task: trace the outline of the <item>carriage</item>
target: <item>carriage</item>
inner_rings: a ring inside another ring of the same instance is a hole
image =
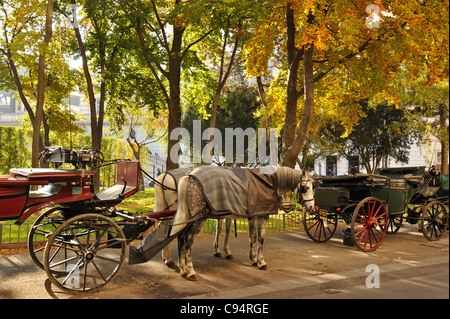
[[[45,168],[11,169],[9,175],[0,175],[0,220],[16,220],[16,224],[20,224],[33,214],[40,214],[31,228],[28,238],[28,246],[31,257],[36,264],[45,271],[52,282],[64,290],[75,291],[91,291],[103,286],[117,276],[125,261],[127,244],[153,225],[159,220],[175,215],[175,210],[136,215],[115,209],[119,203],[139,190],[139,161],[131,160],[116,160],[116,184],[99,192],[94,192],[93,171],[102,165],[103,158],[100,152],[86,149],[75,150],[61,147],[46,148],[42,154],[46,160],[58,166],[64,163],[72,163],[76,169]]]
[[[448,175],[441,175],[434,167],[425,172],[425,167],[411,167],[407,168],[388,168],[377,171],[376,174],[358,174],[354,176],[347,176],[325,177],[318,179],[319,185],[315,191],[315,199],[318,209],[311,212],[303,211],[303,225],[308,237],[317,242],[326,242],[333,236],[340,221],[344,221],[347,226],[344,230],[344,244],[354,245],[361,250],[366,252],[375,250],[381,245],[386,233],[396,233],[403,225],[404,221],[413,224],[419,224],[419,228],[428,240],[438,240],[448,227],[448,180]]]
[[[178,210],[169,210],[172,204],[159,211],[134,215],[116,208],[119,203],[139,190],[139,173],[141,169],[138,161],[118,160],[110,162],[116,164],[116,184],[97,193],[93,186],[93,171],[104,165],[102,153],[86,149],[76,150],[59,147],[44,150],[43,155],[46,160],[55,164],[72,163],[76,169],[45,168],[11,169],[9,174],[0,178],[0,220],[15,219],[18,225],[34,213],[41,213],[34,223],[28,236],[29,252],[34,262],[45,271],[52,283],[64,290],[81,292],[92,291],[104,286],[116,277],[125,263],[128,244],[152,226],[158,224],[142,241],[137,248],[130,245],[128,264],[146,262],[177,237],[182,236],[182,243],[188,238],[192,243],[194,227],[183,228],[189,223],[205,219],[207,211],[201,208],[196,216],[185,219],[187,210],[187,188],[195,178],[191,176],[184,176],[180,180],[179,190],[172,188],[156,180],[160,188],[178,194]],[[238,206],[251,221],[250,234],[255,233],[250,246],[252,262],[262,269],[266,265],[262,254],[263,228],[269,214],[278,212],[278,194],[294,192],[299,202],[309,209],[313,207],[312,177],[304,171],[299,172],[289,168],[269,169],[263,173],[256,169],[224,169],[220,172],[227,177],[208,189],[222,189],[220,182],[231,185],[231,180],[243,190],[239,194],[231,192],[241,206],[235,203],[225,211],[214,206],[214,210],[227,214],[233,213]],[[196,168],[190,174],[210,176],[210,166]],[[190,253],[185,253],[184,260],[192,274],[188,279],[195,277]],[[247,188],[251,190],[252,198],[251,205],[247,206]],[[265,201],[253,190],[262,188]],[[260,232],[258,250],[256,255],[256,232]],[[205,202],[205,193],[200,194]],[[222,192],[228,196],[230,192]]]

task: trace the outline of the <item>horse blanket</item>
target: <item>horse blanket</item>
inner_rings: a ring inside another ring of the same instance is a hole
[[[278,211],[278,195],[276,189],[277,180],[274,171],[269,174],[262,174],[259,168],[250,169],[248,168],[235,168],[211,166],[205,166],[192,170],[188,175],[194,177],[201,184],[204,196],[207,202],[215,215],[227,215],[231,214],[243,217],[249,217],[249,215],[259,215],[276,214]]]
[[[166,172],[165,173],[172,176],[173,177],[175,181],[176,189],[178,189],[178,185],[179,179],[187,174],[193,168],[178,168],[176,169],[170,170]]]

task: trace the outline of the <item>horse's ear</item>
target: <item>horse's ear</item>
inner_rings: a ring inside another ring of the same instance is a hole
[[[312,177],[314,176],[314,171],[312,171],[308,174]]]

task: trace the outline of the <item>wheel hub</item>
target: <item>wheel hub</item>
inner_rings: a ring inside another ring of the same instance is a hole
[[[88,261],[90,261],[94,259],[95,255],[93,252],[89,251],[88,250],[85,254],[85,259]]]

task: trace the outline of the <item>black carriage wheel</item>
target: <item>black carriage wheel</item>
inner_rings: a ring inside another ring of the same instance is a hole
[[[304,209],[302,215],[302,221],[305,231],[309,238],[317,242],[325,242],[329,240],[334,234],[336,230],[338,221],[338,216],[336,212],[330,211],[326,211],[314,210],[309,212]]]
[[[421,229],[424,237],[431,241],[438,240],[446,230],[448,225],[448,215],[447,211],[445,207],[441,202],[437,201],[432,201],[423,208],[421,220]]]
[[[369,197],[361,201],[356,207],[352,217],[351,230],[352,238],[356,246],[362,251],[367,252],[377,249],[381,244],[387,230],[388,218],[385,205],[379,200],[373,197]]]
[[[55,285],[64,290],[85,292],[95,290],[105,285],[117,276],[125,261],[126,253],[126,239],[121,229],[111,218],[98,214],[90,213],[76,216],[68,220],[55,230],[47,243],[44,253],[44,268],[49,278]]]
[[[36,219],[31,228],[28,237],[27,241],[29,253],[32,259],[38,267],[44,270],[43,260],[45,245],[52,234],[65,220],[62,211],[60,207],[55,207],[43,213]]]
[[[403,214],[395,214],[389,216],[389,218],[387,228],[387,234],[393,234],[397,233],[400,228],[402,227],[403,221]]]

